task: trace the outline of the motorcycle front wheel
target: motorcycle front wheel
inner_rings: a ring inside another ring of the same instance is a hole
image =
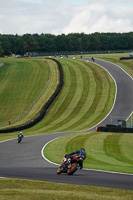
[[[73,163],[70,169],[67,170],[67,173],[68,175],[72,175],[77,169],[77,163]]]
[[[64,168],[60,166],[57,171],[57,173],[58,175],[62,173],[63,169]]]

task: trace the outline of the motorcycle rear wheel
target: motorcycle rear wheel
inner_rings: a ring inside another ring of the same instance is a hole
[[[22,142],[21,141],[20,137],[18,140],[18,143]]]

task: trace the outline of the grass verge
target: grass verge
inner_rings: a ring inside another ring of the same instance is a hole
[[[99,187],[85,186],[81,186],[69,184],[65,184],[46,182],[28,180],[10,179],[0,179],[0,199],[3,200],[8,200],[12,199],[17,200],[40,200],[44,199],[51,200],[62,200],[66,199],[71,200],[69,199],[76,200],[78,199],[83,200],[123,200],[132,199],[133,195],[133,191],[113,189]]]

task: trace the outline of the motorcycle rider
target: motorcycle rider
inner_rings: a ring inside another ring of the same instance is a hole
[[[95,61],[93,57],[91,58],[93,62]]]
[[[72,155],[77,154],[77,156],[81,156],[82,158],[81,162],[79,164],[80,169],[84,168],[83,167],[83,161],[86,157],[86,153],[84,148],[82,148],[69,154],[66,154],[65,157],[68,158],[73,159],[75,156]]]
[[[21,138],[25,137],[24,136],[22,132],[21,131],[18,135],[18,139],[20,137]]]

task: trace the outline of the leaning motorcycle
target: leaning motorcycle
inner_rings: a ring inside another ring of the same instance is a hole
[[[65,157],[63,157],[61,166],[58,168],[57,173],[57,174],[66,173],[69,175],[71,175],[76,172],[79,167],[80,162],[84,161],[83,160],[82,156],[74,156],[73,158]]]
[[[19,136],[18,139],[18,143],[20,143],[22,141],[22,137]]]

